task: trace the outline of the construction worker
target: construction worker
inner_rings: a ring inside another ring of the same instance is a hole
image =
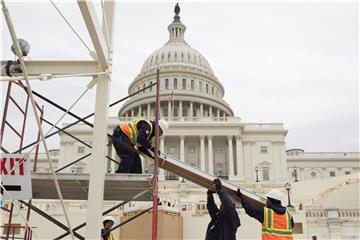
[[[254,208],[251,204],[246,201],[241,192],[239,188],[236,193],[239,197],[242,205],[248,215],[258,220],[262,225],[262,240],[271,240],[284,239],[288,240],[293,239],[292,234],[292,230],[294,226],[294,222],[292,217],[285,207],[281,206],[281,201],[284,195],[277,189],[273,189],[268,192],[267,197],[266,206],[262,208]]]
[[[205,240],[232,240],[236,239],[236,233],[237,229],[240,225],[240,220],[236,210],[235,206],[227,195],[227,194],[222,191],[222,185],[220,179],[216,178],[213,183],[211,187],[207,192],[207,208],[211,218],[211,220],[207,228],[206,236]],[[218,193],[221,203],[219,210],[216,204],[215,204],[213,195],[214,193]]]
[[[114,220],[112,216],[105,216],[103,220],[103,229],[101,231],[101,240],[114,240],[114,238],[111,232],[111,229],[115,221]]]
[[[153,155],[148,151],[150,150],[154,153],[154,148],[151,143],[151,141],[155,134],[155,121],[148,121],[144,119],[138,119],[130,122],[121,124],[115,128],[112,137],[112,142],[115,149],[121,161],[117,170],[116,173],[142,173],[142,169],[141,160],[139,154],[132,150],[134,146],[140,151],[149,156]],[[159,136],[163,135],[167,131],[169,127],[168,123],[165,120],[161,119],[159,121]]]

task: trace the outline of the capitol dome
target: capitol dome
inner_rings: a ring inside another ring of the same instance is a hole
[[[150,55],[144,63],[142,67],[141,72],[145,72],[149,69],[154,68],[158,65],[172,64],[176,63],[174,64],[194,65],[204,70],[209,72],[210,74],[214,75],[213,71],[210,65],[204,56],[196,50],[191,47],[186,43],[184,39],[179,37],[177,38],[171,38],[170,36],[170,40],[162,47]]]
[[[128,93],[130,94],[139,93],[125,103],[119,111],[119,117],[144,117],[153,118],[155,106],[155,87],[150,88],[140,91],[156,82],[156,70],[158,65],[160,69],[160,88],[161,116],[172,120],[200,118],[207,117],[216,118],[234,116],[231,107],[223,100],[224,92],[224,87],[216,77],[209,63],[201,53],[193,48],[185,41],[184,36],[187,27],[181,22],[178,9],[175,13],[174,19],[168,27],[169,35],[169,39],[163,46],[152,53],[145,61],[139,73],[129,86]],[[169,102],[169,94],[171,97],[172,103]]]

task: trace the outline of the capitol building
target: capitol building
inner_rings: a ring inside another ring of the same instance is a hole
[[[128,86],[128,95],[142,91],[122,104],[117,116],[108,118],[108,131],[109,135],[117,124],[138,118],[155,119],[155,106],[156,86],[140,91],[156,82],[157,66],[160,70],[160,92],[161,118],[168,120],[170,127],[168,133],[161,137],[160,150],[173,157],[233,183],[257,194],[263,196],[272,188],[279,188],[286,196],[282,205],[288,205],[288,194],[294,207],[293,214],[295,222],[294,239],[310,239],[315,236],[319,239],[360,239],[360,195],[359,191],[360,153],[306,152],[301,149],[287,149],[285,138],[288,132],[283,123],[243,123],[240,116],[235,116],[231,107],[223,98],[226,90],[203,54],[193,48],[186,40],[186,27],[179,15],[175,15],[167,29],[170,38],[163,46],[153,52],[145,60],[138,74]],[[177,239],[204,239],[207,225],[210,219],[206,209],[206,189],[161,169],[159,177],[160,181],[159,192],[161,199],[170,204],[163,211],[180,220],[173,225],[178,231]],[[60,149],[52,151],[54,162],[59,168],[86,154],[91,153],[91,149],[78,142],[66,134],[60,133]],[[238,211],[242,224],[237,233],[237,239],[259,239],[261,235],[261,225],[253,219],[247,216],[242,208],[238,206]],[[79,124],[68,129],[69,133],[92,145],[92,129],[85,125]],[[120,221],[138,210],[147,207],[147,202],[134,202],[115,212],[113,216]],[[115,239],[127,239],[127,236],[136,236],[136,221],[133,225],[125,226],[114,233]],[[58,203],[40,200],[36,200],[39,208],[54,214],[61,213]],[[88,160],[82,160],[62,172],[81,174],[88,172]],[[84,208],[87,202],[73,201],[71,208],[78,206],[78,210],[69,214],[75,219],[86,215]],[[39,158],[38,171],[49,172],[45,156]],[[152,164],[143,159],[143,173],[152,174]],[[113,161],[107,160],[107,172],[115,174],[117,166]],[[110,144],[108,148],[108,155],[117,161],[121,161]],[[112,202],[105,202],[104,205],[110,206]]]

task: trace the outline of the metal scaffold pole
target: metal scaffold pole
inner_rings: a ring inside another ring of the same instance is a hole
[[[152,240],[157,240],[157,234],[158,212],[158,175],[159,149],[159,128],[160,106],[160,70],[158,65],[157,67],[157,75],[156,96],[156,107],[155,112],[156,110],[155,129],[155,152],[154,150],[155,156],[154,166],[153,181],[153,206],[152,225]]]

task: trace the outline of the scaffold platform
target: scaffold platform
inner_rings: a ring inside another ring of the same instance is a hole
[[[143,191],[147,188],[151,188],[152,175],[146,174],[106,174],[105,177],[104,196],[104,200],[117,201],[126,200]],[[89,174],[61,173],[57,173],[57,177],[62,193],[64,199],[69,200],[87,200],[88,196]],[[34,199],[58,199],[58,197],[53,181],[51,173],[32,173],[32,191]],[[144,194],[137,199],[139,201],[150,201],[152,193],[150,191]]]

